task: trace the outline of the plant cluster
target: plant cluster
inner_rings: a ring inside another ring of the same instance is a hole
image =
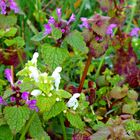
[[[140,32],[139,23],[137,15],[137,1],[132,2],[123,0],[98,0],[94,2],[91,0],[87,1],[75,0],[63,2],[56,1],[56,4],[53,1],[41,0],[25,2],[10,0],[0,0],[0,72],[2,73],[0,76],[0,139],[5,140],[22,140],[26,139],[45,140],[55,139],[74,140],[126,140],[136,140],[140,139],[140,108],[139,103],[140,81],[140,41],[139,36]],[[93,13],[91,9],[97,7],[97,12]],[[127,17],[129,11],[131,16]]]

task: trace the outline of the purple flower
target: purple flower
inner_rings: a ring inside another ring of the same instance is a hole
[[[13,102],[17,101],[16,100],[16,98],[14,97],[10,97],[10,101]]]
[[[10,69],[5,69],[5,73],[4,71],[5,75],[5,76],[7,79],[11,84],[12,86],[13,84],[12,74]]]
[[[139,35],[140,28],[136,27],[132,29],[130,33],[130,36],[133,37],[135,36],[136,37],[140,36]]]
[[[12,10],[16,13],[20,12],[19,11],[19,9],[15,1],[13,0],[9,0],[10,8]]]
[[[56,10],[58,18],[58,20],[61,20],[61,14],[62,16],[61,9],[62,8],[57,8]]]
[[[117,25],[115,24],[111,24],[107,27],[106,34],[111,36],[112,38],[113,34],[113,29],[117,27]]]
[[[0,105],[7,105],[6,101],[1,97],[3,96],[0,96]]]
[[[52,32],[52,28],[51,28],[50,24],[45,24],[44,26],[45,30],[44,34],[47,35],[51,33]]]
[[[54,24],[55,22],[55,20],[51,15],[49,21],[48,19],[48,24]]]
[[[19,80],[17,82],[18,86],[19,85],[23,82]]]
[[[29,95],[29,93],[27,92],[22,92],[21,98],[24,100],[27,100]]]
[[[26,103],[31,110],[36,110],[37,113],[39,110],[37,106],[36,105],[36,100],[28,100]]]
[[[64,33],[65,33],[65,29],[61,29],[61,32]]]
[[[6,14],[6,4],[4,0],[0,0],[0,4],[1,14]]]
[[[67,23],[68,24],[69,24],[74,21],[75,21],[75,16],[76,15],[72,14]]]
[[[104,38],[102,37],[97,35],[95,38],[96,41],[100,41]]]
[[[0,95],[0,104],[3,104],[3,99]]]
[[[89,24],[87,18],[81,18],[82,24],[80,26],[80,28],[86,27],[84,28],[89,28]]]

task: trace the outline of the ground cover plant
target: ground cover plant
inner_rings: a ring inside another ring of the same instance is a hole
[[[67,0],[63,1],[51,0],[0,0],[0,140],[23,140],[27,139],[42,140],[139,140],[140,138],[140,61],[140,23],[139,8],[140,4],[138,0]]]

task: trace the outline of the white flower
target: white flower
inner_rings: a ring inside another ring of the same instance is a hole
[[[42,73],[38,76],[41,78],[43,78],[43,82],[45,83],[49,82],[47,80],[48,75],[45,71],[44,73]]]
[[[62,69],[61,67],[57,67],[52,74],[53,79],[54,77],[55,83],[55,87],[57,91],[59,88],[60,80],[61,78],[59,73],[63,70]]]
[[[37,96],[41,94],[43,92],[40,90],[36,89],[32,91],[31,94],[32,95],[36,97]]]
[[[38,82],[39,74],[38,69],[36,67],[30,66],[29,69],[31,73],[29,74],[30,78],[32,78],[37,82]]]
[[[78,106],[78,102],[77,98],[81,95],[79,93],[75,93],[69,100],[67,103],[68,108],[69,107],[73,107],[73,108],[75,111]]]
[[[56,98],[57,103],[59,101],[61,100],[58,98]]]
[[[32,63],[36,65],[37,61],[37,59],[39,55],[36,51],[33,55],[33,57],[31,61]]]

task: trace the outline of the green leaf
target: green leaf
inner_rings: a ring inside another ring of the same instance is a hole
[[[13,37],[16,33],[17,32],[17,28],[13,27],[8,30],[10,31],[5,32],[4,36],[9,37]]]
[[[44,112],[43,116],[44,120],[48,120],[53,117],[57,116],[59,114],[64,110],[67,108],[65,103],[63,102],[56,102],[52,107],[50,110],[51,111],[45,112]]]
[[[4,116],[7,122],[10,127],[10,129],[17,133],[17,131],[18,133],[25,124],[27,119],[28,121],[30,113],[30,112],[29,108],[22,106],[16,107],[18,106],[12,106],[8,107],[9,106],[5,107],[4,112]]]
[[[22,47],[26,44],[25,43],[22,37],[18,36],[19,37],[16,37],[12,39],[7,39],[3,42],[8,46],[16,45],[18,47]]]
[[[0,37],[3,37],[5,33],[5,30],[4,29],[0,29]]]
[[[0,117],[0,126],[7,124],[5,120],[1,114]]]
[[[42,57],[47,65],[49,65],[52,70],[53,70],[58,66],[60,65],[68,58],[69,54],[67,50],[63,48],[58,48],[49,46],[49,44],[45,44],[45,45],[41,47],[41,51]]]
[[[37,113],[36,114],[30,126],[29,131],[30,136],[36,140],[50,140],[50,138],[46,132],[44,130],[42,126],[41,122]]]
[[[85,123],[84,123],[79,115],[75,113],[76,114],[70,113],[72,112],[67,112],[67,118],[71,125],[77,128],[82,130],[83,128],[84,130]]]
[[[55,104],[56,100],[56,98],[54,96],[48,97],[40,95],[40,96],[37,97],[37,105],[39,108],[40,112],[49,111],[54,104]]]
[[[60,89],[62,90],[55,91],[58,96],[62,98],[70,98],[72,95],[68,92],[64,90]]]
[[[32,41],[39,41],[43,40],[46,36],[45,34],[44,36],[44,31],[43,31],[41,32],[40,32],[36,35],[31,38]]]
[[[124,104],[122,108],[122,112],[125,113],[134,115],[132,114],[134,114],[138,111],[138,107],[136,101],[132,100],[127,104]]]
[[[5,28],[15,25],[17,21],[17,17],[14,15],[7,15],[7,16],[0,14],[0,28]]]
[[[80,32],[76,31],[74,31],[70,33],[66,38],[67,43],[73,47],[73,48],[78,50],[84,53],[87,53],[86,42],[85,44],[84,39]]]
[[[53,28],[52,31],[52,35],[56,40],[61,38],[62,37],[62,33],[60,29],[56,28]]]
[[[7,88],[4,92],[4,94],[3,98],[6,99],[6,98],[11,96],[13,93],[12,89],[10,87],[8,90]]]
[[[22,47],[26,44],[25,43],[22,37],[18,36],[15,38],[14,39],[16,43],[15,43],[18,47]]]
[[[11,130],[10,130],[8,125],[4,125],[0,126],[0,140],[13,140],[13,136]]]
[[[14,39],[7,39],[3,42],[8,46],[11,46],[15,44],[16,43]]]

